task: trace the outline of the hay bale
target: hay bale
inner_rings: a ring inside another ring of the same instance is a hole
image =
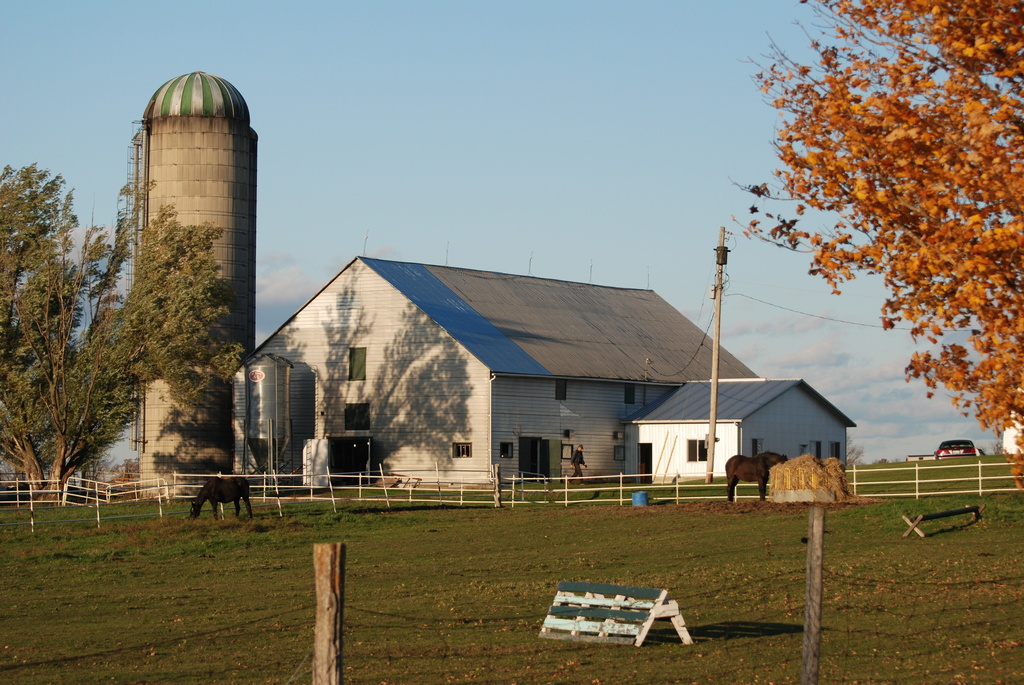
[[[772,499],[778,501],[782,499],[789,501],[797,500],[802,501],[841,501],[853,498],[845,474],[845,466],[836,458],[821,460],[809,453],[777,465],[771,469],[770,479]],[[792,491],[810,492],[810,496],[797,496]]]

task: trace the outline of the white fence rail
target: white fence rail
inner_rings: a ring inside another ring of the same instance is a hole
[[[975,494],[979,495],[1002,492],[1018,492],[1008,463],[979,460],[975,464],[958,461],[957,463],[927,462],[916,461],[904,466],[880,468],[869,466],[847,468],[847,478],[853,494],[866,497],[913,497],[917,499],[928,496],[966,494]]]
[[[679,476],[652,483],[648,474],[548,478],[538,474],[503,474],[497,487],[492,472],[471,470],[446,472],[443,479],[439,471],[393,473],[380,470],[377,474],[370,472],[292,476],[265,474],[248,475],[254,507],[274,508],[283,516],[283,506],[298,503],[330,503],[335,512],[339,502],[365,502],[390,507],[394,505],[490,506],[561,505],[605,504],[618,506],[726,500],[726,486],[721,481],[708,485],[702,479],[687,482]],[[219,474],[174,474],[167,479],[110,483],[73,477],[62,491],[47,490],[48,482],[0,481],[0,526],[29,525],[34,530],[37,523],[100,522],[113,519],[188,514],[183,503],[193,498],[208,478]],[[863,466],[847,469],[847,478],[853,495],[880,498],[1018,492],[1007,463],[979,460],[976,464],[960,462],[953,464],[917,462],[906,466]],[[735,499],[754,499],[758,497],[755,483],[739,483]],[[134,504],[127,513],[117,513],[113,505]],[[89,517],[75,517],[71,512],[87,512]]]

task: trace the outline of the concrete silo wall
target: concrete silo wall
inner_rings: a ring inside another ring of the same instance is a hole
[[[146,180],[150,186],[147,199],[148,215],[152,219],[163,205],[173,205],[182,225],[210,222],[224,230],[214,247],[222,276],[232,282],[237,296],[229,314],[213,330],[219,338],[240,343],[248,355],[255,345],[255,276],[257,137],[246,122],[234,118],[197,116],[165,116],[146,121]],[[166,399],[163,383],[154,384],[147,393],[141,418],[143,429],[140,453],[142,472],[148,476],[177,472],[231,472],[233,441],[230,386],[215,380],[200,406],[179,408]]]

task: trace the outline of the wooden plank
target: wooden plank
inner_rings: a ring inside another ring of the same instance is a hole
[[[656,618],[656,610],[653,606],[636,636],[636,642],[633,643],[638,647],[642,645]],[[655,600],[655,605],[659,605],[665,602],[668,597],[668,590],[657,590],[658,596]]]
[[[920,515],[913,520],[906,516],[902,516],[902,518],[909,526],[908,530],[904,532],[903,537],[907,537],[912,532],[916,532],[921,537],[925,537],[925,533],[917,527],[923,519]]]
[[[605,595],[621,595],[629,597],[656,600],[663,590],[620,585],[582,582],[575,582],[563,581],[558,584],[558,591],[584,593],[588,592]]]
[[[604,643],[625,644],[634,644],[635,641],[633,637],[603,636],[580,634],[582,635],[576,635],[559,632],[541,632],[540,637],[548,639],[553,639],[586,642]]]
[[[611,619],[622,621],[644,622],[651,613],[646,611],[633,611],[610,609],[597,607],[565,606],[550,606],[548,613],[549,617],[565,618],[570,617],[583,617],[602,620]]]
[[[559,630],[570,632],[590,633],[603,635],[607,634],[637,636],[642,628],[642,624],[632,623],[620,623],[611,621],[567,619],[548,617],[543,624],[543,628],[549,630]]]
[[[685,625],[685,622],[681,614],[677,613],[676,615],[672,616],[670,620],[681,640],[684,644],[689,645],[693,643],[693,641]]]
[[[560,592],[556,595],[553,603],[558,604],[586,604],[592,606],[611,606],[636,609],[649,610],[654,607],[655,603],[651,600],[644,599],[638,600],[622,596],[608,597],[574,595]]]
[[[984,505],[982,507],[974,506],[970,506],[959,509],[922,515],[920,518],[925,521],[930,520],[963,514],[971,513],[975,514],[974,520],[977,520],[980,516],[980,512]]]

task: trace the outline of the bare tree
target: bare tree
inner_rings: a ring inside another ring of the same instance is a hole
[[[854,442],[850,436],[847,436],[846,445],[846,466],[856,466],[864,464],[864,450],[862,446]]]

